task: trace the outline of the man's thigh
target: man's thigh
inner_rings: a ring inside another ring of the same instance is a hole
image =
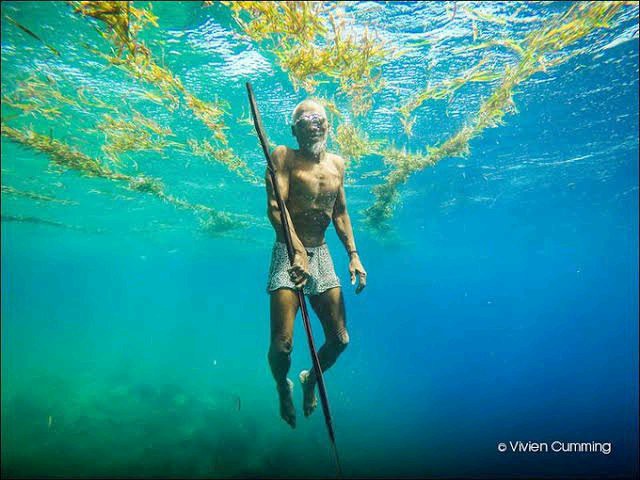
[[[286,288],[280,288],[270,294],[270,310],[271,332],[271,339],[280,338],[285,338],[289,339],[292,337],[295,318],[299,307],[299,301],[296,291]]]
[[[312,306],[321,322],[326,340],[337,339],[342,341],[347,338],[346,325],[346,315],[343,295],[341,287],[335,287],[325,291],[318,295],[314,295],[309,297]]]

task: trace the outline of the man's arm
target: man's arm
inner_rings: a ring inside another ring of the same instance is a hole
[[[366,285],[366,272],[360,260],[356,247],[351,221],[347,210],[346,199],[344,188],[344,160],[340,159],[336,163],[339,169],[341,177],[341,182],[334,206],[332,218],[338,236],[345,247],[350,258],[349,270],[352,284],[355,284],[356,274],[358,275],[359,283],[355,293],[360,293]]]
[[[290,270],[290,274],[295,284],[300,287],[304,285],[307,281],[306,277],[308,272],[308,258],[303,244],[296,233],[286,205],[289,192],[289,169],[287,163],[287,147],[280,146],[275,149],[271,155],[275,170],[275,177],[278,185],[278,189],[283,201],[284,212],[286,216],[292,241],[292,245],[295,253],[294,258],[294,264]],[[265,175],[265,179],[267,194],[267,214],[279,240],[284,242],[285,238],[282,219],[282,215],[276,198],[272,180],[269,170],[267,169]]]

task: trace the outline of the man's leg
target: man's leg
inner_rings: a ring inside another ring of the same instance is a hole
[[[273,376],[276,382],[280,403],[280,416],[294,429],[296,424],[296,417],[291,395],[292,383],[286,378],[290,367],[293,336],[293,329],[295,318],[299,305],[297,293],[291,289],[282,288],[270,293],[270,311],[271,327],[270,346],[268,354],[268,359]]]
[[[346,327],[346,319],[343,295],[340,287],[334,287],[318,295],[309,297],[312,306],[321,322],[325,337],[325,342],[317,352],[322,373],[330,368],[336,361],[338,357],[345,349],[350,341]],[[300,375],[304,395],[303,408],[305,416],[310,415],[317,406],[317,400],[314,393],[316,383],[317,382],[315,371],[312,367],[309,371],[303,371]]]

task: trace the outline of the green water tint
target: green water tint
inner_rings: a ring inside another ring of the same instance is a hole
[[[364,211],[366,223],[376,230],[387,230],[399,197],[399,188],[413,174],[449,157],[461,157],[470,154],[469,142],[485,130],[502,124],[504,115],[516,113],[513,97],[514,89],[532,76],[563,63],[581,51],[565,51],[569,46],[596,30],[611,27],[611,22],[624,5],[638,5],[634,2],[586,2],[573,5],[563,13],[548,18],[521,40],[506,38],[478,40],[478,23],[510,24],[538,22],[539,18],[518,17],[521,7],[510,17],[498,16],[466,6],[447,7],[452,19],[457,15],[466,15],[472,23],[474,43],[463,51],[487,50],[485,56],[472,67],[400,101],[397,113],[408,139],[415,122],[414,112],[431,101],[450,100],[467,84],[497,83],[493,93],[483,100],[475,115],[456,133],[436,146],[427,146],[424,151],[412,151],[398,140],[372,139],[364,133],[364,116],[371,110],[375,96],[385,86],[381,66],[406,53],[380,40],[377,34],[368,29],[357,30],[355,21],[333,3],[315,2],[221,2],[220,8],[228,8],[240,29],[254,42],[271,53],[296,89],[302,88],[324,105],[335,128],[330,137],[351,166],[360,164],[364,157],[380,156],[388,168],[383,183],[374,188],[375,202]],[[247,225],[235,216],[167,195],[160,180],[146,176],[134,161],[136,176],[118,171],[131,163],[126,157],[129,152],[150,151],[163,156],[166,149],[181,151],[211,162],[219,163],[251,184],[261,183],[254,172],[238,157],[228,142],[224,101],[207,102],[193,95],[167,67],[159,63],[139,36],[144,29],[159,26],[150,4],[145,8],[134,7],[133,2],[68,2],[75,13],[94,23],[111,52],[85,45],[88,50],[107,65],[121,70],[155,89],[137,92],[138,98],[161,106],[171,113],[184,106],[211,131],[211,139],[188,138],[180,143],[169,128],[141,114],[129,105],[117,107],[103,101],[88,88],[63,87],[48,76],[32,75],[3,97],[3,105],[16,112],[3,116],[2,135],[30,148],[48,155],[55,164],[80,171],[84,174],[124,183],[132,190],[151,194],[178,207],[206,214],[200,225],[206,231],[214,233]],[[90,109],[103,109],[100,121],[83,130],[104,140],[101,147],[105,159],[97,160],[54,138],[51,126],[48,137],[29,128],[21,130],[8,125],[14,118],[30,116],[69,126],[73,114]],[[515,57],[515,63],[498,66],[492,49],[508,50]],[[319,95],[316,91],[320,85],[338,88],[332,96]],[[383,172],[362,172],[362,178],[380,177]],[[341,110],[336,104],[347,99],[348,108]],[[29,27],[13,21],[14,25],[24,31]],[[41,36],[28,34],[46,46]],[[247,120],[240,118],[234,124],[243,124]],[[453,55],[464,50],[452,49]]]
[[[17,389],[3,404],[8,418],[20,418],[20,430],[10,432],[11,442],[5,445],[7,456],[17,452],[22,459],[31,457],[17,476],[41,476],[43,471],[70,478],[103,476],[128,477],[137,458],[144,458],[142,464],[136,466],[136,477],[182,477],[187,472],[196,478],[207,478],[212,475],[228,477],[248,462],[249,444],[262,436],[258,419],[244,412],[242,398],[230,387],[224,389],[214,384],[198,389],[189,388],[176,381],[162,381],[138,380],[128,372],[117,371],[107,379],[79,375],[71,380],[60,373],[33,377],[31,386]],[[51,442],[63,450],[63,455],[48,453]],[[29,442],[29,447],[21,447],[25,438],[38,438],[43,440]],[[268,468],[260,464],[265,460],[261,455],[255,460],[257,469]],[[171,466],[167,467],[166,457],[171,450]],[[155,448],[149,448],[151,438]],[[6,476],[13,477],[9,469]]]

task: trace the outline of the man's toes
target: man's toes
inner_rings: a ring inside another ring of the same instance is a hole
[[[305,403],[304,408],[304,413],[306,417],[307,417],[312,414],[315,409],[317,405],[317,402],[314,397],[314,401]]]
[[[291,426],[291,428],[295,429],[296,425],[296,419],[295,415],[291,415],[286,413],[281,415],[285,422]]]
[[[296,418],[295,409],[292,402],[290,398],[288,399],[283,399],[281,402],[280,414],[282,419],[287,423],[293,428],[297,427],[296,426]]]
[[[306,390],[303,401],[303,410],[306,417],[312,414],[317,406],[317,398],[316,398],[313,390],[310,391]]]
[[[306,370],[302,370],[299,375],[299,379],[302,385],[303,395],[303,410],[305,417],[308,417],[315,409],[317,405],[317,400],[315,396],[315,384],[308,383],[308,379],[310,371]]]
[[[280,414],[282,419],[294,429],[296,426],[296,416],[291,393],[293,388],[293,382],[289,379],[287,379],[286,383],[282,385],[278,385],[278,391],[280,399]]]

